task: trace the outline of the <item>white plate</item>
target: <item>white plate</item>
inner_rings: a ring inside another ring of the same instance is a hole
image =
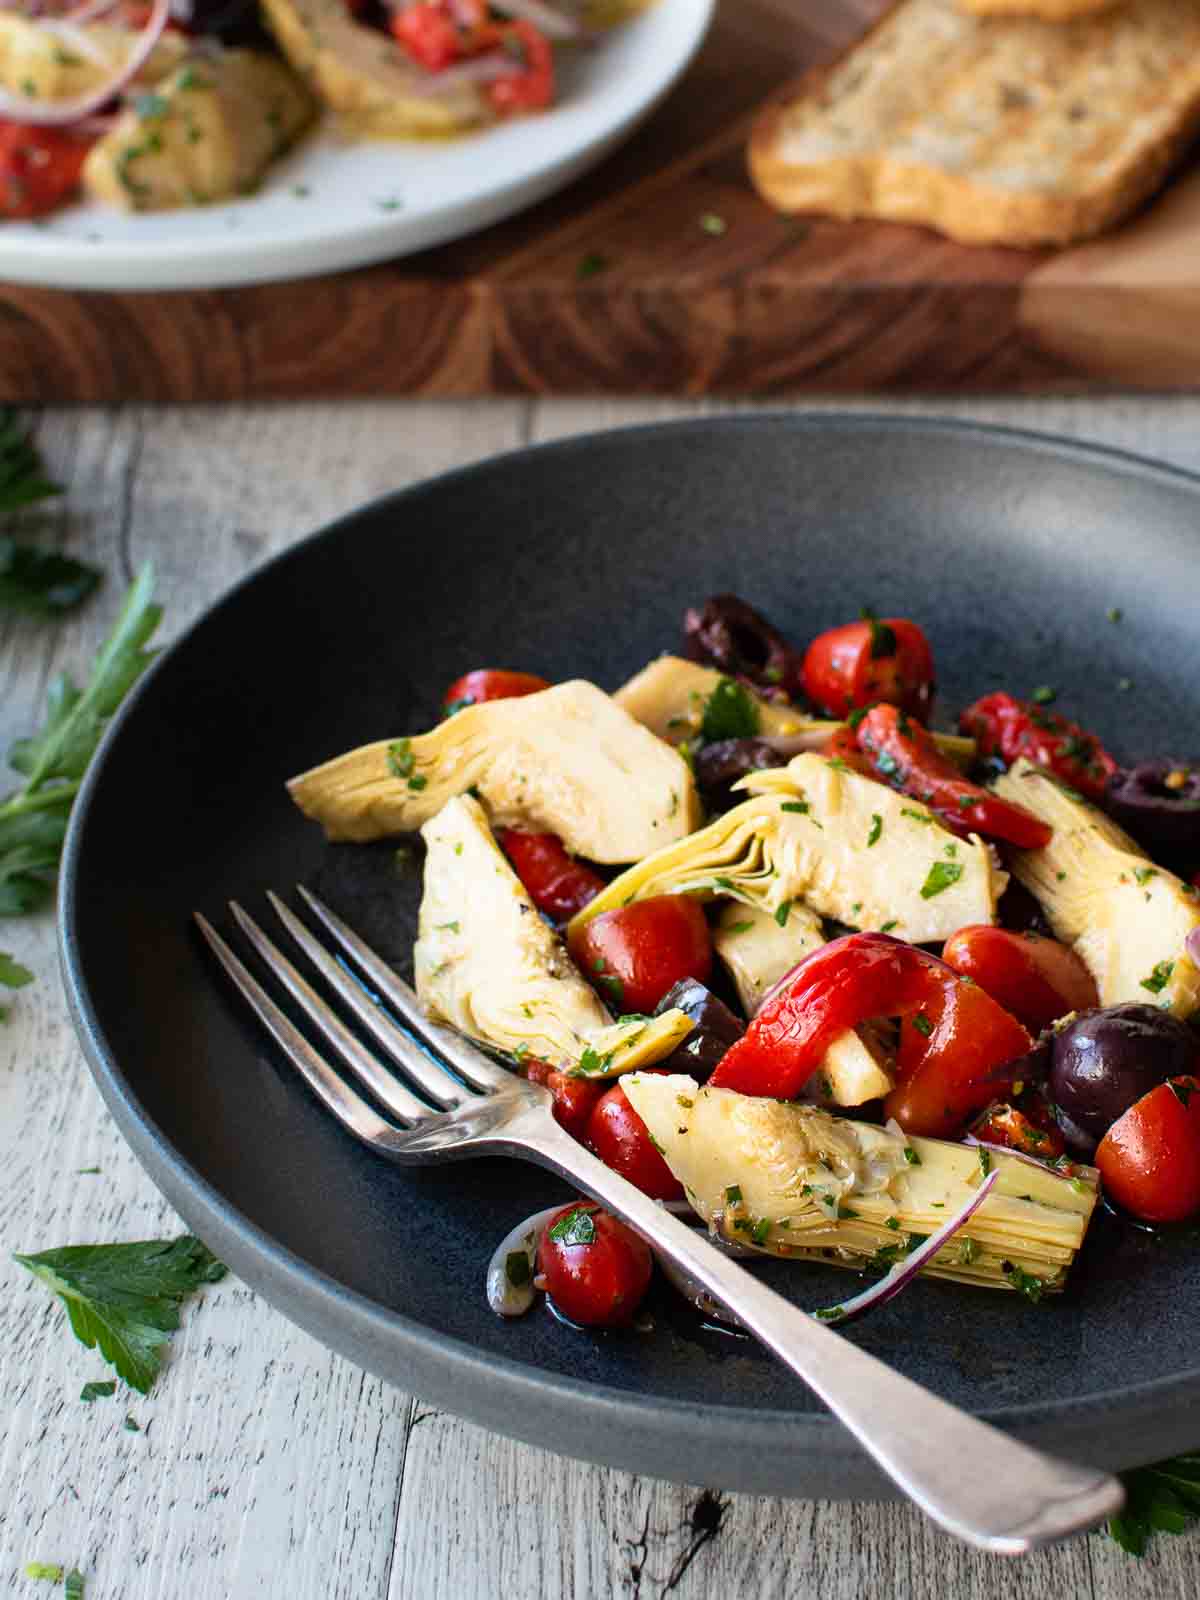
[[[397,257],[476,231],[540,200],[594,165],[634,128],[677,80],[703,40],[716,0],[659,0],[652,8],[607,34],[596,47],[565,58],[560,77],[560,102],[551,110],[442,145],[400,142],[340,143],[331,129],[320,130],[272,168],[256,195],[220,205],[140,216],[89,203],[73,205],[39,223],[0,223],[0,279],[66,288],[150,290],[221,287],[312,275]]]

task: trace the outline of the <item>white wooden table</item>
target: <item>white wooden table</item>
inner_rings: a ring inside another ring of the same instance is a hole
[[[1192,1600],[1200,1591],[1200,1536],[1161,1540],[1140,1564],[1097,1535],[1014,1564],[965,1552],[905,1506],[793,1502],[711,1494],[571,1462],[504,1440],[388,1387],[328,1352],[231,1279],[190,1306],[153,1395],[80,1403],[81,1383],[108,1373],[70,1336],[59,1308],[8,1258],[11,1250],[171,1234],[180,1225],[124,1146],[92,1085],[65,1014],[50,917],[0,924],[0,944],[38,972],[0,1030],[0,1595],[50,1592],[19,1575],[31,1559],[77,1565],[88,1577],[88,1600],[472,1600],[605,1597],[823,1600],[939,1594],[983,1600]],[[66,625],[0,624],[1,744],[38,723],[49,678],[64,665],[84,670],[139,563],[154,558],[169,640],[231,582],[268,555],[357,503],[461,461],[537,439],[705,410],[701,403],[364,403],[221,409],[53,413],[40,422],[41,445],[68,495],[45,514],[46,536],[106,567],[110,581],[79,618]],[[1058,400],[896,405],[879,409],[943,411],[1110,442],[1200,469],[1200,399]]]

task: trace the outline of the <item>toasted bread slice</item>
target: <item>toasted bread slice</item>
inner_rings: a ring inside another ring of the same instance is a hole
[[[846,56],[766,107],[752,131],[749,154],[751,176],[763,196],[781,211],[822,213],[844,219],[867,217],[929,225],[962,242],[1019,246],[1061,245],[1097,234],[1127,215],[1158,187],[1200,126],[1200,0],[1127,0],[1119,9],[1065,23],[977,18],[960,10],[955,0],[902,0]]]
[[[1121,0],[957,0],[961,9],[980,16],[1026,16],[1052,21],[1064,21],[1106,10],[1121,2]]]

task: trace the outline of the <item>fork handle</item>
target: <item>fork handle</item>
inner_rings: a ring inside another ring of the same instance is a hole
[[[939,1525],[974,1546],[996,1553],[1017,1554],[1091,1527],[1119,1510],[1125,1497],[1116,1477],[1052,1457],[969,1415],[900,1374],[791,1303],[715,1248],[704,1235],[677,1219],[542,1116],[526,1129],[510,1125],[499,1142],[565,1177],[631,1225],[655,1249],[700,1283],[818,1395],[894,1483]]]

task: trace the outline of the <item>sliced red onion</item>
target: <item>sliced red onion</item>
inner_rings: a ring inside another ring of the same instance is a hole
[[[1194,965],[1200,968],[1200,926],[1191,930],[1186,937],[1185,946],[1187,955]]]
[[[85,3],[66,14],[66,20],[76,25],[83,25],[105,14],[116,6],[119,0],[85,0]]]
[[[1000,1154],[1005,1157],[1010,1158],[1067,1181],[1077,1174],[1056,1172],[1051,1162],[1003,1144],[980,1140],[974,1135],[968,1132],[964,1137],[962,1142],[968,1145]]]
[[[492,1254],[486,1273],[486,1294],[491,1311],[505,1317],[523,1316],[532,1306],[535,1296],[534,1282],[536,1254],[542,1232],[549,1221],[563,1207],[561,1203],[537,1212],[520,1223],[507,1234]],[[526,1264],[524,1281],[514,1282],[510,1270],[510,1257],[523,1258]]]
[[[507,54],[492,53],[471,58],[435,72],[423,73],[406,86],[406,93],[410,92],[420,98],[436,98],[467,86],[488,84],[513,75],[516,68],[513,57]]]
[[[108,58],[89,35],[86,29],[73,22],[68,17],[47,26],[48,31],[70,47],[79,55],[104,68],[109,66]]]
[[[541,0],[491,0],[493,9],[503,14],[528,20],[540,29],[550,38],[562,40],[577,40],[591,36],[591,30],[586,29],[577,19],[568,16]]]
[[[895,1297],[969,1220],[979,1208],[998,1180],[999,1172],[993,1169],[961,1210],[895,1265],[884,1277],[859,1294],[846,1301],[810,1314],[819,1321],[839,1325],[863,1314],[871,1308],[885,1304]]]
[[[110,80],[93,90],[72,99],[46,102],[0,90],[0,117],[31,125],[65,127],[97,112],[134,79],[152,53],[164,30],[169,16],[170,0],[153,0],[151,12],[127,61]],[[67,20],[77,26],[109,8],[107,1],[92,0],[92,4],[72,13]]]

